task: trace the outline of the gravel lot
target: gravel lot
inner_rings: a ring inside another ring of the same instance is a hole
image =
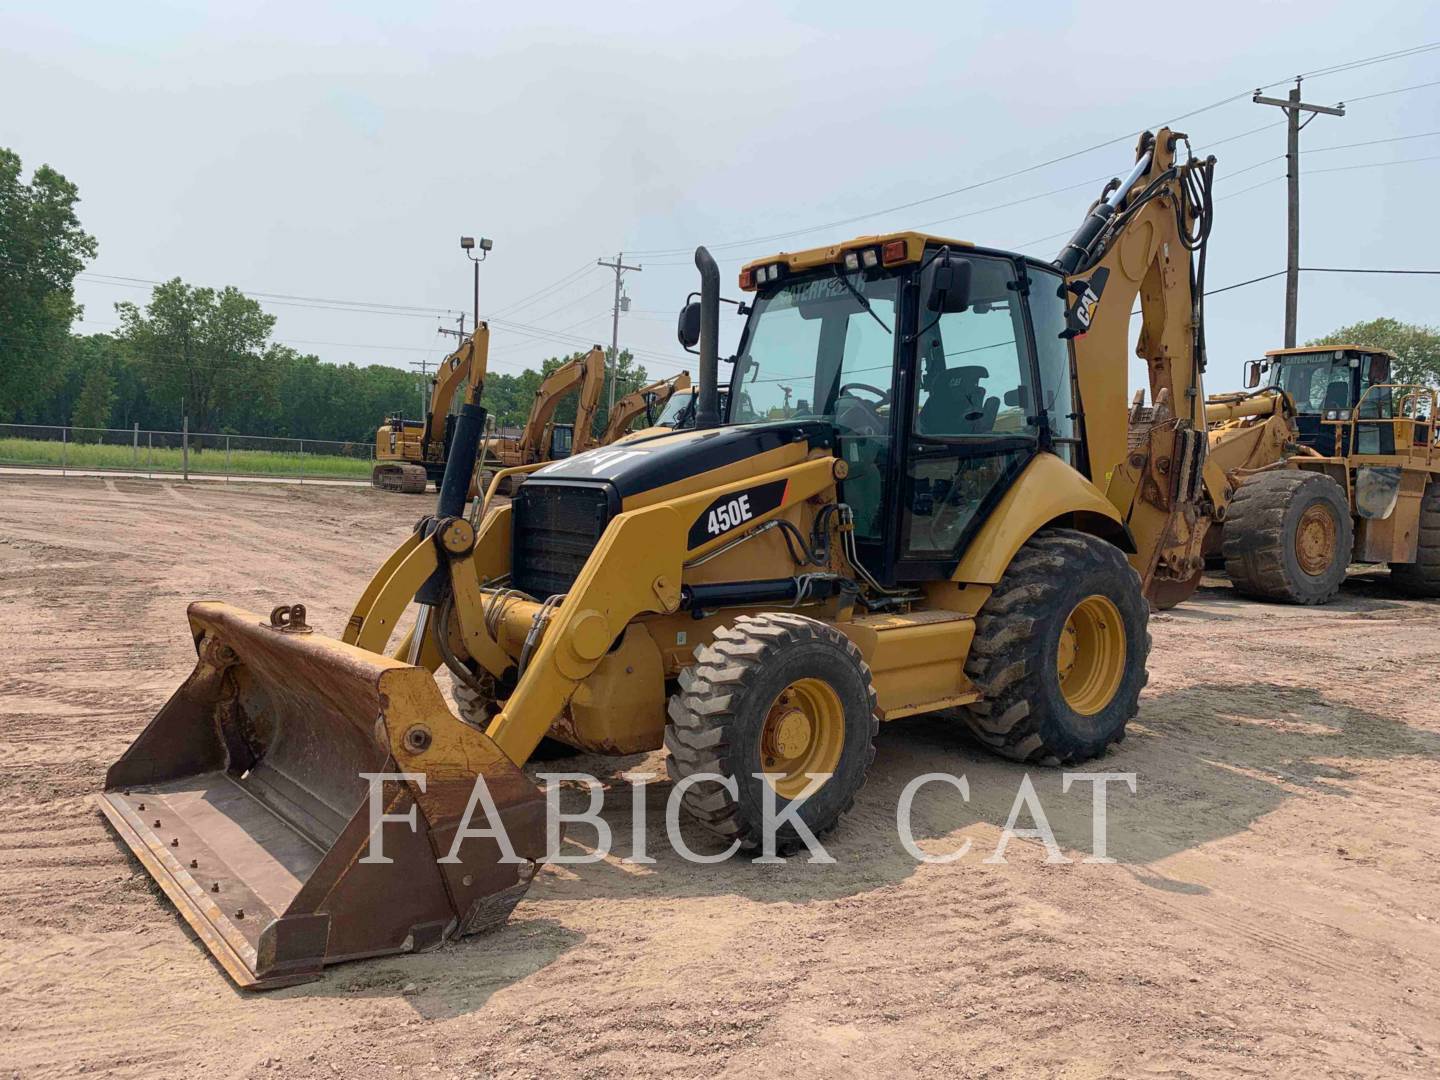
[[[1003,864],[988,864],[1025,770],[985,755],[942,717],[900,721],[882,730],[869,786],[828,846],[836,864],[692,866],[654,842],[655,865],[608,862],[545,869],[506,929],[423,955],[340,965],[317,983],[261,995],[238,993],[107,828],[91,800],[113,761],[193,666],[184,603],[214,597],[262,611],[281,599],[305,601],[318,628],[336,635],[366,579],[429,502],[363,490],[0,476],[0,1068],[19,1075],[222,1076],[496,1075],[549,1077],[675,1075],[1211,1076],[1438,1075],[1440,1064],[1440,606],[1390,597],[1381,574],[1355,576],[1338,604],[1313,611],[1240,602],[1217,580],[1181,609],[1155,618],[1151,679],[1129,739],[1093,768],[1136,773],[1137,794],[1111,785],[1108,866],[1080,862],[1091,846],[1090,785],[1062,793],[1058,771],[1029,771],[1069,863],[1048,865],[1039,842],[1015,839]],[[935,784],[915,799],[914,830],[922,847],[940,853],[971,839],[972,852],[952,865],[919,865],[897,842],[894,807],[906,781],[927,770],[967,775],[972,798]],[[570,760],[564,769],[664,771],[658,757]],[[610,801],[620,857],[628,850],[630,792],[617,776]],[[654,786],[647,816],[659,841],[666,786]]]

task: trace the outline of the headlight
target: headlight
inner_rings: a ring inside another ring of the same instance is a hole
[[[845,254],[844,259],[844,263],[846,270],[854,272],[860,269],[859,253],[851,251]]]
[[[1335,410],[1327,410],[1324,415],[1324,419],[1328,421],[1332,421],[1337,419],[1337,414]]]
[[[872,248],[864,250],[861,254],[861,259],[864,267],[868,269],[873,268],[879,264],[879,256],[877,250]]]

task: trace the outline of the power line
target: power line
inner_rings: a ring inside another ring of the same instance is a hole
[[[219,293],[224,288],[232,288],[248,297],[284,301],[337,305],[348,308],[361,307],[379,311],[402,312],[432,316],[438,315],[445,316],[458,314],[458,309],[437,308],[414,305],[400,305],[371,301],[361,301],[249,290],[235,286],[228,286],[216,289],[212,286],[206,286]],[[79,275],[88,279],[106,278],[118,283],[132,283],[138,285],[158,286],[166,283],[159,280],[138,277],[100,273],[92,271]]]
[[[1417,158],[1365,163],[1319,169],[1310,169],[1304,170],[1305,174],[1317,174],[1398,165],[1440,160],[1440,155],[1432,155]]]
[[[1415,139],[1440,135],[1440,131],[1426,132],[1381,139],[1324,147],[1315,148],[1307,150],[1307,154],[1335,151],[1411,140]]]
[[[588,260],[579,267],[551,283],[523,297],[519,300],[498,309],[492,313],[492,317],[513,313],[557,289],[566,287],[592,267]]]
[[[1440,85],[1440,80],[1403,87],[1347,99],[1346,103],[1352,105],[1359,102],[1430,87]]]
[[[1134,131],[1016,170],[919,199],[809,227],[761,236],[706,245],[713,251],[776,241],[847,225],[870,218],[893,213],[972,191],[1039,170],[1135,138]],[[1303,73],[1302,77],[1315,78],[1412,56],[1440,48],[1440,42],[1434,42]],[[1251,96],[1251,91],[1244,91],[1181,114],[1156,126],[1167,126]],[[686,249],[654,249],[633,253],[640,256],[674,256],[687,254]],[[1290,80],[1283,79],[1260,86],[1261,90],[1280,85]]]

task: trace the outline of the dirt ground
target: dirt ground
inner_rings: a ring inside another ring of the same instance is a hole
[[[370,572],[425,508],[419,499],[362,490],[194,486],[136,480],[0,477],[0,1070],[23,1076],[628,1076],[632,1075],[1289,1076],[1440,1075],[1440,605],[1393,599],[1379,575],[1354,577],[1337,605],[1312,611],[1239,602],[1219,580],[1183,608],[1155,619],[1150,683],[1129,739],[1093,768],[1136,773],[1137,794],[1111,785],[1108,866],[1079,862],[1091,847],[1090,785],[1062,793],[1058,770],[1029,770],[1069,864],[1047,864],[1040,842],[1015,839],[1003,865],[988,863],[1026,769],[988,757],[943,718],[900,721],[882,730],[869,785],[828,846],[835,865],[689,865],[663,845],[664,785],[650,791],[653,866],[626,865],[630,796],[619,779],[610,799],[618,856],[602,864],[544,869],[507,928],[426,954],[339,965],[320,982],[264,994],[238,993],[105,824],[91,801],[115,759],[194,664],[183,615],[187,600],[220,597],[260,611],[281,600],[304,600],[317,627],[336,635]],[[927,851],[973,850],[953,865],[919,865],[896,840],[896,799],[908,779],[931,770],[966,775],[972,799],[936,784],[914,801],[914,833]],[[609,762],[580,757],[564,768],[664,770],[658,756]]]

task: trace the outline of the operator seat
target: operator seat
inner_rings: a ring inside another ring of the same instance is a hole
[[[968,365],[938,371],[930,378],[929,395],[917,414],[917,428],[920,434],[943,435],[985,433],[992,431],[1000,405],[999,397],[987,396],[981,381],[989,377],[988,369],[979,365]]]

